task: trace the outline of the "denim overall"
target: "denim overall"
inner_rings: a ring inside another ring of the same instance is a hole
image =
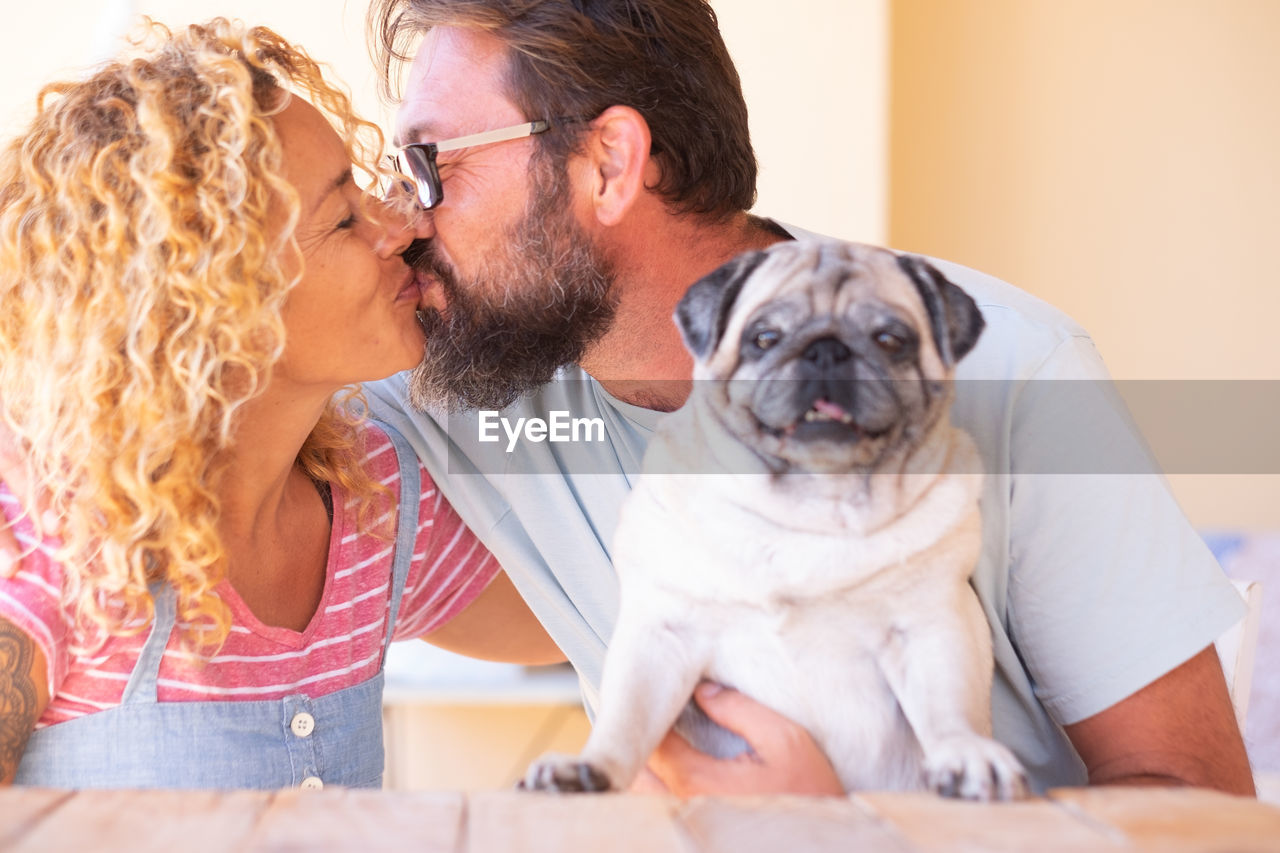
[[[381,705],[384,672],[358,684],[315,699],[297,693],[278,700],[246,701],[157,702],[157,679],[162,656],[175,620],[174,592],[166,585],[156,598],[154,625],[124,691],[120,706],[34,731],[16,773],[15,784],[63,788],[245,788],[274,789],[286,787],[320,788],[326,785],[380,788],[384,763]],[[393,583],[385,643],[390,642],[409,567],[417,528],[419,484],[417,457],[405,440],[389,426],[378,424],[391,438],[399,462],[401,486],[393,569]]]

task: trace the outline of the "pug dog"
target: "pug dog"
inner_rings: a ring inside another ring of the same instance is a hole
[[[993,664],[988,624],[969,582],[981,545],[979,502],[981,467],[973,441],[949,421],[955,364],[973,348],[985,324],[974,300],[923,259],[865,245],[833,242],[787,242],[737,257],[692,285],[674,316],[695,363],[693,391],[686,405],[662,421],[644,458],[643,473],[625,504],[613,544],[620,584],[620,614],[606,655],[597,721],[580,757],[546,756],[531,767],[520,785],[530,790],[626,790],[689,701],[701,678],[734,687],[805,727],[828,757],[846,790],[931,790],[968,799],[1013,799],[1026,794],[1025,774],[1012,752],[991,738],[990,698]]]

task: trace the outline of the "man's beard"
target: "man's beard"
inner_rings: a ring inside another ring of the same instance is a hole
[[[522,395],[550,381],[559,368],[579,361],[587,347],[602,336],[613,320],[617,303],[612,268],[574,219],[569,207],[567,180],[562,169],[544,160],[535,166],[529,205],[523,218],[503,236],[500,251],[473,276],[463,280],[437,261],[429,243],[415,245],[405,258],[418,269],[432,273],[441,283],[447,302],[446,317],[433,310],[421,313],[427,339],[424,358],[409,379],[410,404],[419,409],[503,408]]]

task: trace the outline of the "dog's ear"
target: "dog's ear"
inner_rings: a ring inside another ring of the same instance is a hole
[[[704,360],[717,346],[724,332],[734,304],[745,282],[767,256],[767,252],[756,250],[738,255],[694,283],[677,304],[674,318],[687,348],[698,360]]]
[[[949,368],[972,350],[985,326],[985,321],[973,298],[920,256],[900,255],[897,259],[899,266],[914,283],[923,301],[929,317],[936,345],[944,364]]]

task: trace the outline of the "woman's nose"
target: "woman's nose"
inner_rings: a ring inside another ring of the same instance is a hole
[[[402,254],[415,239],[427,239],[435,232],[430,222],[430,213],[417,209],[408,209],[404,206],[394,204],[386,205],[385,213],[381,220],[382,233],[376,245],[376,251],[383,259]]]
[[[420,240],[427,240],[435,237],[434,214],[433,210],[425,210],[419,207],[415,207],[412,225],[414,231],[413,238]]]

